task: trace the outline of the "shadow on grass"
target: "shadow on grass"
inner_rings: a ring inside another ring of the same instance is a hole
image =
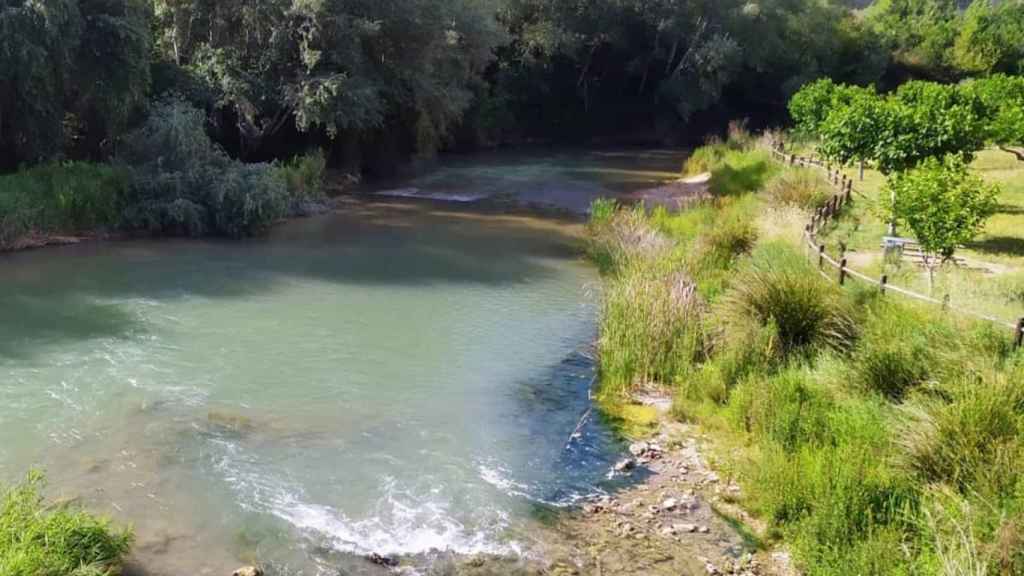
[[[1015,205],[1007,204],[999,204],[996,209],[996,214],[1011,215],[1019,215],[1024,214],[1024,207]]]
[[[1024,256],[1024,238],[1004,236],[995,236],[968,244],[967,247],[980,252],[988,254],[1010,256]]]
[[[770,174],[770,167],[767,161],[758,161],[738,166],[739,167],[727,163],[715,170],[710,182],[710,189],[715,196],[734,196],[758,190],[764,186]]]

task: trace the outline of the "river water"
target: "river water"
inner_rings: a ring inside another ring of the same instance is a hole
[[[170,240],[87,244],[0,256],[0,479],[13,482],[33,466],[47,471],[51,496],[76,498],[89,507],[134,525],[138,538],[134,561],[149,574],[228,574],[241,563],[269,563],[288,573],[358,573],[362,554],[415,555],[434,550],[519,554],[529,550],[537,509],[571,503],[604,487],[604,477],[621,447],[599,420],[589,419],[579,439],[568,440],[589,403],[588,390],[595,370],[583,352],[596,336],[598,277],[580,255],[578,224],[534,218],[480,214],[438,203],[350,202],[336,213],[279,226],[267,238],[242,242]]]

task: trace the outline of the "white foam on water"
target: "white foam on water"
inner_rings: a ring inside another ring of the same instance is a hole
[[[506,495],[520,497],[533,500],[533,496],[529,492],[529,486],[525,484],[511,479],[506,471],[496,465],[478,464],[478,470],[480,478]]]
[[[219,439],[214,441],[223,451],[218,467],[245,509],[274,515],[315,540],[325,542],[338,552],[366,555],[374,553],[391,556],[417,555],[436,551],[466,554],[522,555],[523,549],[519,543],[502,541],[501,534],[509,526],[509,515],[504,511],[492,508],[474,510],[472,522],[480,527],[469,527],[455,517],[441,487],[433,487],[424,494],[405,490],[395,478],[386,477],[381,480],[380,495],[368,517],[361,519],[353,519],[336,507],[310,501],[301,488],[279,479],[255,472],[244,450],[235,442]]]

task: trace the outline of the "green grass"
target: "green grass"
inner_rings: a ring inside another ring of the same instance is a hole
[[[8,489],[0,497],[0,574],[7,576],[101,576],[118,573],[123,559],[132,544],[131,531],[114,528],[110,522],[67,505],[51,505],[46,503],[41,495],[43,480],[40,474],[31,474],[24,483]]]
[[[1024,164],[1006,152],[990,149],[981,152],[971,167],[988,182],[998,184],[1001,189],[998,212],[987,221],[985,228],[979,237],[957,252],[957,256],[968,259],[968,267],[944,266],[937,274],[933,296],[940,299],[948,296],[952,306],[998,317],[1009,323],[1024,316],[1024,298],[1019,298],[1024,281]],[[892,282],[923,294],[930,293],[926,271],[907,262],[896,264],[883,262],[881,251],[882,238],[888,233],[884,209],[884,177],[877,171],[867,170],[863,183],[857,180],[856,170],[849,170],[847,174],[855,179],[855,187],[862,195],[855,196],[853,205],[834,226],[829,227],[820,238],[834,255],[845,244],[854,267],[878,276],[888,274]],[[901,230],[902,234],[910,235],[909,231]]]
[[[601,389],[612,417],[632,389],[653,384],[674,390],[674,416],[700,425],[715,438],[721,463],[744,487],[739,503],[766,522],[769,530],[755,536],[765,542],[779,537],[787,543],[804,573],[832,575],[1024,574],[1024,354],[1011,349],[1009,331],[856,285],[841,288],[822,278],[805,257],[792,222],[806,222],[811,203],[805,176],[785,168],[779,176],[762,180],[758,189],[725,194],[681,214],[625,212],[606,205],[592,228],[598,243],[616,246],[616,265],[603,268],[608,286],[600,345]],[[941,289],[958,288],[984,305],[1024,306],[1024,275],[1012,271],[997,275],[953,270],[940,277]],[[861,199],[828,238],[848,242],[854,257],[878,244],[885,225]],[[750,186],[724,158],[737,153],[754,163],[755,153],[727,143],[717,145],[724,153],[699,153],[715,159],[713,179]],[[705,303],[699,313],[685,314],[672,304],[664,280],[683,276],[697,287],[692,301]],[[857,268],[913,285],[921,274],[916,269],[885,267],[876,258],[862,258]],[[986,152],[975,166],[989,178],[1010,181],[1019,168],[1005,164],[999,155]],[[1024,236],[1024,228],[994,221],[986,234]],[[1011,182],[1004,191],[1004,203],[1024,203],[1018,184]],[[1018,264],[1009,250],[996,258],[1011,271]],[[881,184],[877,174],[868,173],[876,197]],[[606,240],[610,230],[618,229],[614,243]]]
[[[27,234],[71,234],[116,227],[121,219],[128,179],[122,170],[106,165],[74,162],[47,164],[9,175],[0,175],[0,249],[16,242]]]

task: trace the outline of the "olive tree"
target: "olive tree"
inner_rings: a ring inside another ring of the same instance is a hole
[[[985,222],[994,212],[999,191],[998,187],[986,184],[978,177],[969,173],[968,164],[960,155],[949,155],[941,159],[929,158],[916,167],[890,176],[887,183],[893,199],[891,209],[894,220],[905,223],[914,233],[921,247],[929,274],[929,284],[933,289],[935,269],[951,259],[959,247],[975,238],[981,231]]]

